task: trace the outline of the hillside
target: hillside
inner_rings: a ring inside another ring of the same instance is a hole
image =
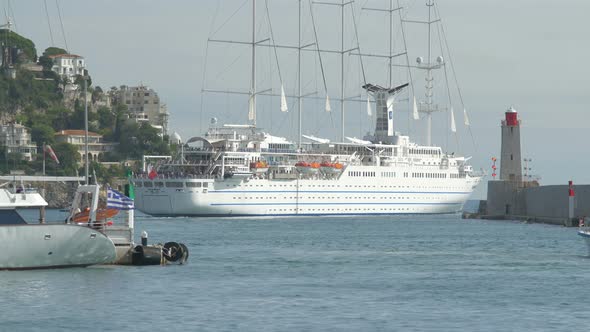
[[[81,171],[79,154],[76,147],[64,142],[56,142],[55,133],[62,130],[84,129],[84,95],[82,89],[84,78],[78,74],[72,83],[51,70],[52,62],[51,56],[65,51],[58,48],[48,48],[37,60],[37,51],[32,41],[13,32],[0,29],[0,38],[8,42],[9,47],[4,49],[5,54],[10,50],[19,49],[11,52],[19,56],[4,59],[0,79],[0,120],[4,123],[17,122],[27,127],[31,133],[31,139],[38,147],[36,160],[27,162],[17,153],[7,153],[6,146],[1,147],[4,153],[0,153],[0,172],[6,174],[9,170],[20,169],[30,174],[42,172],[42,147],[44,143],[52,146],[60,160],[60,165],[47,161],[46,170],[47,174],[64,175],[73,175]],[[89,131],[103,135],[103,142],[118,143],[114,151],[105,153],[100,161],[115,162],[132,159],[139,160],[143,154],[170,154],[168,138],[160,136],[158,130],[145,123],[140,125],[131,120],[126,105],[103,103],[109,96],[99,87],[93,87],[89,72],[87,81],[88,87]],[[105,182],[115,176],[123,176],[123,170],[117,166],[107,169],[98,163],[93,163],[92,167]],[[16,68],[16,75],[11,78],[10,71]]]

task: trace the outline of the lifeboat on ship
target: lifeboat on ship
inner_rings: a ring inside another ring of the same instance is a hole
[[[254,162],[250,163],[250,169],[252,173],[257,174],[265,173],[268,171],[269,167],[267,163],[263,161],[256,161],[258,162]]]
[[[318,172],[320,168],[320,164],[316,162],[309,163],[305,161],[300,161],[295,164],[296,169],[299,173],[303,173],[307,174],[312,173],[316,173]]]
[[[321,172],[325,174],[337,174],[341,172],[343,167],[342,164],[338,163],[332,163],[327,161],[323,161],[320,165]]]
[[[119,210],[111,208],[101,208],[96,211],[96,221],[101,221],[112,218],[118,214]],[[72,221],[76,223],[80,223],[89,222],[90,210],[91,209],[87,208],[85,210],[77,213],[73,216]]]

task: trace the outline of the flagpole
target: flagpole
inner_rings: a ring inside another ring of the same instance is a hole
[[[46,166],[45,162],[46,156],[46,150],[45,143],[44,141],[42,146],[43,152],[43,159],[42,168],[43,172],[42,173],[44,177],[46,174]]]
[[[84,103],[85,105],[84,110],[85,132],[85,184],[88,185],[89,183],[89,162],[88,155],[89,151],[88,144],[88,113],[87,90],[87,73],[85,69],[84,71]]]

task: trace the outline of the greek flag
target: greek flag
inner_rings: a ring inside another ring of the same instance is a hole
[[[107,190],[107,208],[111,208],[121,210],[129,210],[134,209],[134,201],[130,198],[119,192],[109,187]]]

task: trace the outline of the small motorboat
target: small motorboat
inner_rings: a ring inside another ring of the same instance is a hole
[[[48,204],[39,193],[30,191],[13,192],[5,188],[0,188],[0,270],[17,270],[72,267],[82,267],[113,262],[116,257],[116,250],[113,241],[103,233],[87,224],[78,224],[69,222],[29,224],[17,213],[16,208],[45,208]]]

